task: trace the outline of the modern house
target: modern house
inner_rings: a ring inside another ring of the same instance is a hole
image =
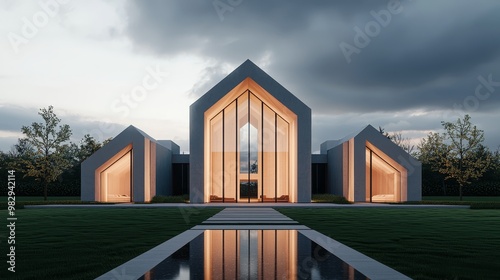
[[[379,202],[393,202],[421,200],[421,163],[370,125],[363,129],[340,140],[327,141],[321,144],[321,154],[327,156],[327,188],[326,192],[341,195],[350,201]]]
[[[321,155],[311,155],[311,109],[248,59],[240,66],[190,106],[190,155],[179,154],[179,146],[168,140],[157,141],[135,127],[130,126],[82,163],[82,185],[81,196],[83,201],[134,202],[150,201],[154,195],[190,194],[190,203],[231,202],[245,203],[260,202],[310,202],[312,192],[323,192],[346,196],[349,201],[382,202],[421,200],[421,164],[391,141],[370,126],[353,135],[337,141],[327,141],[321,145]]]

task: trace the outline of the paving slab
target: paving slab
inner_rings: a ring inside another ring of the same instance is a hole
[[[208,219],[201,224],[205,224],[232,225],[239,224],[249,224],[256,225],[277,224],[275,225],[284,224],[297,224],[299,223],[286,216],[271,208],[226,208],[221,211]]]

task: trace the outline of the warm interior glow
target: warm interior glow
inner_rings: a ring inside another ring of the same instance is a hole
[[[350,177],[349,172],[350,174],[349,163],[349,142],[344,142],[342,145],[342,174],[342,194],[348,201],[349,199],[349,183]]]
[[[151,199],[151,168],[151,144],[152,142],[148,139],[146,137],[145,141],[144,160],[144,201],[150,201]]]
[[[348,160],[349,176],[348,185],[349,183],[348,190],[348,194],[347,199],[350,201],[354,201],[354,138],[351,138],[348,142]]]
[[[371,202],[397,202],[406,200],[406,194],[401,190],[406,189],[406,169],[400,165],[391,158],[375,147],[368,142],[366,149],[366,201]]]
[[[131,164],[132,150],[128,150],[123,154],[119,152],[120,157],[118,158],[113,157],[114,161],[108,163],[102,167],[102,171],[95,172],[99,174],[99,183],[97,184],[100,191],[100,197],[99,201],[110,202],[131,202]]]
[[[150,141],[150,167],[149,165],[150,172],[145,175],[147,177],[149,173],[149,188],[148,186],[147,188],[148,184],[145,183],[145,188],[149,191],[145,192],[145,201],[151,201],[151,200],[156,194],[156,148],[156,143]]]
[[[293,279],[296,277],[297,243],[297,231],[289,230],[206,230],[204,236],[204,265],[205,279],[277,279]]]
[[[205,202],[296,202],[297,184],[297,145],[296,115],[284,106],[251,79],[249,77],[208,110],[205,113]]]

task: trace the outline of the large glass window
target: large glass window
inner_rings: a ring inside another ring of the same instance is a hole
[[[238,180],[237,171],[238,166],[237,161],[238,161],[237,146],[237,125],[238,127],[236,116],[236,101],[233,101],[224,111],[224,183],[224,201],[231,202],[235,202],[237,195],[237,188],[236,188]]]
[[[276,153],[277,173],[282,175],[277,177],[277,193],[276,197],[277,201],[289,201],[288,193],[289,195],[288,185],[289,187],[289,172],[288,168],[289,168],[288,162],[289,162],[288,148],[289,132],[288,123],[282,118],[278,116],[277,119],[277,126]]]
[[[100,173],[100,183],[101,189],[102,201],[115,202],[131,202],[131,159],[132,151],[129,151],[124,155],[113,163],[110,166]]]
[[[263,132],[263,145],[262,154],[263,162],[262,166],[263,178],[263,188],[262,202],[271,202],[275,201],[276,193],[276,116],[275,112],[270,109],[267,105],[264,105],[263,112],[264,117]]]
[[[211,141],[210,150],[210,173],[210,202],[289,202],[289,136],[289,124],[280,116],[250,91],[246,91],[210,120],[210,137]]]
[[[399,201],[398,196],[400,192],[401,180],[401,175],[399,171],[385,160],[379,155],[375,153],[370,149],[366,147],[366,200],[370,202],[390,202]]]
[[[211,120],[211,132],[212,130],[211,139],[211,201],[222,201],[223,197],[223,127],[222,123],[223,117],[223,112],[221,112]]]

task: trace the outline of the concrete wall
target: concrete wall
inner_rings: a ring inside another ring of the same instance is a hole
[[[311,138],[312,133],[311,126],[311,111],[309,107],[304,108],[300,108],[299,104],[291,107],[285,105],[297,115],[298,129],[298,140],[297,144],[298,152],[298,162],[297,166],[298,170],[297,187],[297,203],[311,203]]]
[[[343,196],[348,196],[343,191],[343,153],[342,144],[332,148],[328,150],[327,155],[328,160],[327,167],[327,192],[333,194]]]
[[[157,142],[161,145],[165,147],[171,151],[172,151],[172,154],[180,154],[180,149],[179,145],[178,145],[174,142],[170,140],[157,140]]]

